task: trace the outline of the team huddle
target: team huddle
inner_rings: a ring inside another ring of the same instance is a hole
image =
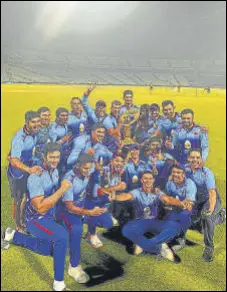
[[[97,226],[111,230],[114,225],[118,225],[123,236],[133,243],[135,257],[144,252],[158,255],[172,262],[178,262],[177,252],[186,246],[186,234],[188,229],[195,229],[203,233],[205,246],[202,259],[207,262],[213,261],[214,246],[213,241],[215,226],[226,221],[226,211],[221,206],[221,200],[216,186],[213,172],[204,165],[209,153],[208,128],[194,123],[194,113],[192,109],[183,109],[180,114],[176,112],[174,103],[170,100],[162,101],[162,108],[156,103],[138,106],[133,103],[133,93],[130,89],[123,92],[124,105],[118,99],[111,103],[110,115],[106,113],[106,103],[100,99],[93,110],[89,103],[90,93],[95,89],[95,85],[89,87],[81,98],[73,97],[71,101],[71,111],[65,108],[57,108],[55,122],[51,123],[51,110],[44,106],[35,111],[25,112],[25,125],[13,137],[8,158],[9,163],[7,173],[11,194],[13,200],[12,211],[16,226],[15,230],[9,227],[1,232],[1,249],[8,249],[11,242],[40,254],[53,256],[54,264],[54,276],[53,291],[63,291],[66,287],[64,280],[64,268],[67,250],[69,248],[70,261],[68,272],[78,283],[87,283],[90,278],[80,265],[80,254],[83,226],[87,224],[87,232],[84,237],[92,248],[100,248],[104,246],[96,231]]]

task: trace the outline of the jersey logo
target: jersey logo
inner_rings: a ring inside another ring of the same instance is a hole
[[[189,140],[186,140],[184,145],[185,147],[185,149],[190,149],[191,148],[191,144]]]
[[[134,175],[132,179],[133,184],[134,183],[137,183],[138,181],[138,176],[136,175]]]
[[[81,123],[79,127],[79,131],[82,132],[84,132],[85,128],[83,123]]]

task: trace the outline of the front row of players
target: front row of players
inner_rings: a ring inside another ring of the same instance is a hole
[[[225,222],[225,210],[221,208],[221,202],[215,183],[213,174],[208,168],[203,166],[201,151],[194,149],[189,152],[188,160],[189,164],[185,169],[174,162],[164,161],[170,165],[170,175],[167,179],[165,189],[162,188],[163,177],[157,175],[157,169],[152,169],[152,165],[143,164],[139,159],[140,152],[137,144],[131,145],[129,150],[130,159],[123,152],[112,156],[108,166],[99,169],[95,168],[95,158],[88,154],[80,154],[72,170],[67,173],[60,182],[57,168],[61,159],[61,145],[52,142],[46,144],[42,163],[39,167],[40,173],[34,173],[31,166],[27,182],[27,194],[28,200],[25,207],[25,223],[28,233],[26,234],[7,228],[4,237],[5,242],[10,242],[27,248],[40,254],[53,256],[54,262],[54,277],[53,290],[58,291],[65,290],[64,275],[64,265],[68,246],[71,254],[68,272],[78,283],[85,283],[89,280],[89,276],[80,265],[80,249],[84,223],[88,224],[88,232],[84,238],[95,248],[104,246],[96,234],[96,226],[110,228],[114,225],[113,217],[123,218],[115,213],[119,212],[120,208],[116,208],[116,204],[125,204],[122,202],[131,202],[130,208],[136,212],[122,224],[122,234],[135,245],[134,255],[138,255],[143,251],[154,254],[158,254],[172,262],[178,262],[179,258],[173,253],[185,246],[185,235],[190,226],[200,225],[203,229],[205,248],[202,258],[206,261],[212,261],[214,248],[213,241],[215,225]],[[178,242],[171,250],[168,245],[174,239]],[[133,165],[141,170],[135,175],[131,169]],[[109,176],[109,185],[105,186],[102,181]],[[152,234],[151,239],[146,236],[147,232]],[[150,151],[152,151],[152,141],[151,139]],[[153,143],[158,142],[155,137]]]

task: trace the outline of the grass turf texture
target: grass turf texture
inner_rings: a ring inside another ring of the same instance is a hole
[[[82,254],[81,263],[94,277],[91,286],[77,284],[68,276],[67,271],[69,258],[67,257],[65,269],[65,281],[69,289],[76,291],[131,291],[135,290],[140,291],[222,291],[226,290],[226,247],[225,243],[226,233],[226,224],[216,227],[215,234],[215,261],[207,264],[200,259],[204,248],[202,235],[194,231],[188,231],[187,238],[198,244],[192,247],[187,247],[179,253],[182,262],[176,265],[163,260],[158,261],[155,256],[143,255],[136,257],[130,255],[126,252],[125,247],[118,242],[114,242],[103,237],[104,248],[100,250],[93,249],[82,239]],[[226,165],[225,106],[225,90],[211,90],[211,94],[207,94],[201,89],[190,89],[182,88],[180,93],[175,92],[171,89],[155,88],[151,93],[148,87],[110,86],[99,86],[90,94],[89,101],[93,107],[98,99],[106,100],[109,111],[111,101],[117,99],[122,100],[122,91],[131,88],[134,93],[134,100],[136,104],[151,103],[155,102],[161,104],[164,99],[171,99],[175,102],[177,111],[187,108],[192,108],[195,112],[195,121],[209,127],[209,139],[210,151],[206,165],[212,169],[215,174],[217,186],[221,195],[223,206],[226,206]],[[55,110],[59,107],[68,107],[72,96],[81,96],[87,86],[24,85],[2,85],[2,130],[1,187],[2,193],[1,214],[2,226],[13,226],[13,221],[11,217],[11,202],[5,168],[7,164],[6,156],[9,151],[11,139],[17,130],[24,125],[24,113],[28,110],[35,110],[42,106],[48,106],[52,111],[52,121],[55,117]],[[52,258],[41,256],[20,247],[12,245],[8,251],[1,251],[1,279],[1,291],[51,291],[53,277]],[[99,232],[105,231],[100,228]]]

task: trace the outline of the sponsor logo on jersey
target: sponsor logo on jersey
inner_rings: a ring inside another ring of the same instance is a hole
[[[79,127],[79,131],[82,132],[84,132],[85,128],[83,123],[81,123]]]
[[[186,140],[184,145],[185,147],[185,149],[190,149],[191,148],[191,144],[189,140]]]
[[[132,179],[133,184],[134,183],[137,183],[138,181],[138,176],[136,175],[134,175]]]

